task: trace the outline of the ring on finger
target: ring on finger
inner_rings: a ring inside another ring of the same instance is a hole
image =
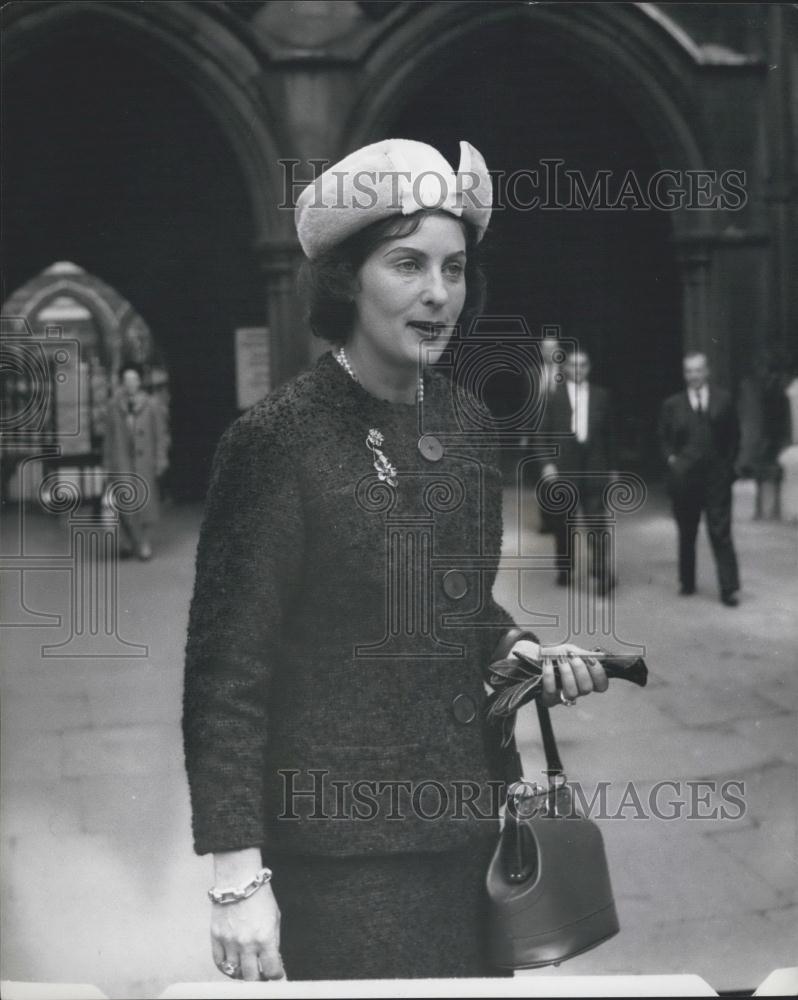
[[[235,962],[229,961],[224,961],[219,967],[224,974],[229,977],[234,977],[238,971],[238,966]]]
[[[569,698],[564,692],[563,688],[560,688],[559,695],[561,703],[570,707],[575,704],[576,698]],[[568,665],[573,673],[573,667],[567,656],[560,656],[559,661],[560,667]],[[562,679],[562,672],[561,674],[561,681]]]

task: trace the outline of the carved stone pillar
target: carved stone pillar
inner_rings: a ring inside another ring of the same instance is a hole
[[[783,519],[790,523],[798,523],[798,377],[787,388],[786,393],[790,403],[792,444],[782,451],[778,459],[783,472],[783,479],[781,485],[781,514]]]
[[[793,103],[798,81],[788,18],[795,11],[788,11],[779,4],[768,5],[768,60],[771,70],[768,74],[766,103],[768,171],[766,182],[766,199],[769,211],[771,236],[769,278],[769,342],[789,348],[798,317],[798,294],[794,277],[798,256],[798,241],[795,236],[798,219],[798,186],[796,182],[796,148]]]
[[[677,253],[683,294],[683,353],[690,351],[700,351],[706,354],[714,370],[715,359],[711,325],[709,296],[711,255],[705,242],[691,242],[680,246]]]
[[[300,302],[296,289],[296,276],[303,256],[298,243],[285,241],[268,241],[258,247],[261,270],[265,276],[268,324],[270,333],[271,363],[271,385],[275,387],[293,376],[307,366],[311,356],[310,333],[305,316],[305,306]]]

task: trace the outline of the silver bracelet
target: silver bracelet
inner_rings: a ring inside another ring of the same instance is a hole
[[[239,902],[250,897],[262,886],[270,881],[273,873],[269,868],[263,867],[250,882],[238,890],[231,888],[223,890],[209,889],[208,896],[212,902],[223,905]]]

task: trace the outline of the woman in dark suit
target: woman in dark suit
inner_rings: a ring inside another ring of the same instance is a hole
[[[484,949],[484,876],[497,835],[503,764],[497,736],[483,725],[483,673],[500,642],[539,657],[539,646],[491,598],[501,545],[501,481],[493,440],[484,433],[486,413],[477,401],[425,366],[439,358],[458,319],[479,309],[481,287],[474,254],[490,217],[490,179],[480,154],[464,142],[459,174],[429,145],[390,139],[357,151],[320,177],[297,200],[297,231],[308,260],[305,277],[312,327],[334,346],[312,369],[280,388],[234,423],[219,443],[199,546],[186,656],[184,731],[196,852],[214,854],[215,872],[211,924],[213,959],[226,975],[251,980],[288,975],[295,979],[438,977],[492,974]],[[558,647],[564,700],[607,688],[603,668],[577,647]],[[544,661],[544,703],[558,703],[552,659]]]

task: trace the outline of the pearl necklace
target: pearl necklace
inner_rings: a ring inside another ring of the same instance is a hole
[[[357,377],[350,363],[343,346],[340,346],[338,350],[334,355],[336,360],[351,378],[354,382],[359,383],[360,381]],[[424,397],[424,390],[423,377],[420,375],[418,379],[417,390],[417,403],[423,402]]]

